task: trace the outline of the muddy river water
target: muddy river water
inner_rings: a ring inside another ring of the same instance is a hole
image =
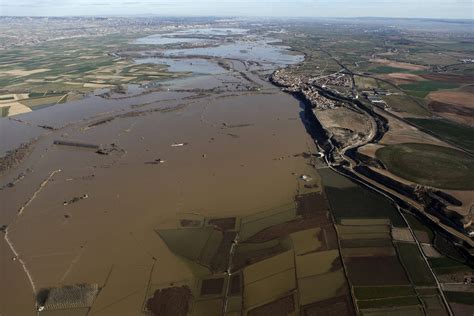
[[[19,164],[0,177],[0,226],[7,225],[0,241],[0,309],[0,315],[36,315],[36,295],[41,289],[83,283],[98,284],[100,291],[91,308],[76,309],[65,314],[60,311],[45,311],[45,315],[140,315],[151,287],[188,281],[195,282],[208,271],[175,254],[158,234],[158,230],[178,227],[181,219],[198,218],[242,217],[268,210],[294,206],[295,195],[304,185],[302,174],[317,180],[314,170],[303,153],[314,152],[314,143],[302,123],[303,109],[298,101],[269,84],[261,75],[276,68],[300,61],[302,57],[286,54],[285,49],[261,40],[244,39],[219,47],[189,50],[190,55],[216,56],[230,59],[231,69],[221,71],[210,61],[197,60],[191,65],[186,61],[158,60],[170,63],[171,71],[189,71],[196,74],[188,78],[161,84],[151,91],[144,90],[137,94],[91,95],[81,100],[36,111],[0,121],[1,154],[31,140],[28,156]],[[53,144],[57,140],[98,145],[103,150]],[[246,34],[237,30],[226,30],[217,34]],[[187,54],[185,50],[166,52],[171,56]],[[260,63],[255,68],[249,69],[248,62]]]

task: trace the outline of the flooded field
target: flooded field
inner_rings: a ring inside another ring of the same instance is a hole
[[[205,59],[201,59],[195,58],[196,59],[186,58],[179,59],[169,58],[141,58],[136,60],[137,63],[148,63],[155,64],[164,65],[168,66],[168,71],[173,72],[190,72],[198,74],[218,74],[226,72],[226,70],[215,63],[211,61]]]
[[[10,163],[1,178],[0,195],[3,211],[0,215],[0,226],[4,227],[4,237],[0,243],[2,254],[0,265],[6,283],[0,285],[1,296],[9,303],[0,305],[0,313],[8,315],[34,315],[38,305],[46,309],[45,315],[56,315],[59,308],[70,313],[97,315],[135,315],[145,311],[168,315],[184,312],[162,305],[162,300],[181,299],[183,308],[193,315],[236,311],[243,306],[245,310],[253,310],[277,299],[282,291],[294,290],[303,279],[295,279],[295,273],[283,267],[277,277],[270,277],[255,283],[241,277],[249,269],[259,269],[251,264],[284,252],[293,263],[294,251],[287,241],[290,234],[313,228],[320,250],[332,251],[334,244],[323,198],[314,197],[321,203],[321,215],[313,215],[310,207],[295,203],[295,195],[306,192],[320,192],[319,178],[311,164],[311,154],[316,148],[301,121],[303,109],[299,101],[273,87],[256,73],[245,73],[245,61],[233,61],[240,69],[215,77],[197,76],[150,89],[131,86],[127,92],[99,91],[84,99],[1,120],[2,153],[10,153],[22,143],[29,142],[24,155]],[[309,274],[331,279],[330,258],[328,266]],[[311,246],[295,235],[298,252]],[[263,288],[273,288],[272,284],[278,285],[264,297],[253,295]],[[175,71],[188,71],[186,61],[180,60]],[[337,274],[334,294],[345,284]],[[327,298],[309,296],[300,305]],[[294,307],[282,303],[290,309],[298,309],[298,299],[291,297]],[[249,241],[236,249],[232,246],[235,240]],[[209,67],[213,64],[204,59],[195,66]],[[223,274],[229,268],[236,272],[230,279]],[[312,219],[303,224],[302,216]]]
[[[249,31],[247,29],[237,28],[195,28],[191,29],[178,30],[179,31],[153,35],[136,40],[136,44],[144,44],[163,45],[181,43],[202,43],[209,42],[213,39],[218,39],[224,37],[243,35]]]
[[[4,287],[2,291],[6,296],[12,295],[11,311],[24,306],[20,315],[34,307],[31,285],[21,272],[22,266],[27,269],[35,289],[85,282],[99,284],[103,289],[92,310],[106,308],[111,314],[128,306],[131,310],[140,308],[149,282],[160,284],[195,277],[193,268],[171,253],[155,230],[160,226],[174,226],[180,214],[198,214],[205,217],[242,216],[292,203],[300,181],[298,176],[312,172],[306,160],[298,155],[311,148],[312,144],[302,125],[295,122],[301,110],[297,101],[278,92],[272,95],[254,95],[205,99],[181,106],[172,106],[166,111],[152,111],[162,107],[155,105],[146,106],[134,115],[117,117],[112,121],[75,123],[58,131],[51,131],[41,137],[28,157],[17,170],[11,171],[11,178],[28,169],[33,170],[26,179],[13,187],[0,191],[6,212],[2,212],[0,222],[8,224],[8,239],[21,259],[13,262],[14,253],[3,257],[19,275],[15,283],[20,285],[17,292]],[[106,155],[99,155],[92,149],[53,145],[55,139],[61,139],[94,144],[117,149]],[[135,294],[139,300],[129,299],[109,307],[125,290]],[[6,254],[10,252],[8,245],[2,244]],[[30,309],[25,306],[24,301],[31,301]],[[151,270],[154,265],[158,266],[151,275]]]

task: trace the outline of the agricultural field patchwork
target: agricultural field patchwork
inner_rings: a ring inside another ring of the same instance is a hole
[[[301,310],[329,309],[328,302],[336,302],[337,310],[343,315],[353,315],[350,293],[338,248],[338,237],[328,212],[325,195],[319,191],[296,196],[295,204],[243,217],[215,218],[206,218],[193,214],[181,214],[178,218],[175,229],[159,229],[155,230],[174,254],[190,263],[202,276],[197,281],[184,283],[192,292],[193,312],[199,314],[199,310],[216,311],[222,309],[223,298],[228,300],[232,311],[243,312],[248,315],[261,315],[276,308],[292,313]],[[376,225],[371,228],[376,233],[389,234],[387,226]],[[355,221],[354,233],[358,233],[362,223]],[[375,224],[387,224],[386,220],[373,220]],[[232,272],[231,276],[222,274],[229,268]],[[239,241],[234,250],[237,234],[239,234]],[[157,291],[149,292],[148,297]]]
[[[64,39],[60,41],[46,42],[36,46],[33,52],[28,48],[18,48],[4,52],[0,58],[0,108],[4,109],[1,102],[9,100],[3,96],[11,94],[25,94],[26,96],[20,103],[29,108],[34,110],[66,102],[70,99],[74,99],[101,88],[111,88],[131,84],[141,84],[188,75],[184,73],[172,73],[167,71],[167,66],[156,64],[137,64],[131,59],[121,58],[115,55],[116,51],[129,49],[134,50],[140,45],[132,44],[134,40],[147,33],[131,35],[117,35],[100,38],[92,38]],[[13,115],[18,112],[9,111],[8,115]],[[2,110],[3,117],[7,114],[6,110]]]

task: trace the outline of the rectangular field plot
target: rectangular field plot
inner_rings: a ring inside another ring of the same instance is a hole
[[[240,269],[271,257],[282,253],[289,250],[291,246],[284,245],[280,239],[276,239],[268,242],[262,243],[240,243],[236,250],[232,260],[233,271]]]
[[[327,273],[331,271],[331,270],[340,269],[341,267],[338,250],[333,250],[329,251],[319,252],[309,254],[302,256],[296,256],[295,259],[296,267],[296,271],[298,279],[307,277],[313,275],[317,275]]]
[[[220,296],[224,294],[225,278],[223,277],[219,277],[221,278],[215,278],[205,279],[201,281],[200,292],[200,296]]]
[[[341,223],[341,219],[384,219],[389,218],[393,226],[400,227],[406,227],[405,223],[394,206],[383,198],[361,187],[357,186],[356,187],[340,189],[333,187],[325,187],[327,197],[329,201],[330,207],[338,223]]]
[[[352,301],[349,295],[343,295],[308,305],[302,307],[301,312],[301,316],[325,315],[344,316],[351,316],[356,314],[353,307]]]
[[[360,226],[353,226],[341,225],[337,225],[338,232],[343,235],[348,234],[352,234],[377,233],[381,233],[388,234],[390,231],[390,227],[386,225],[382,225]]]
[[[340,225],[355,226],[368,226],[377,225],[375,226],[382,225],[390,225],[390,220],[385,218],[380,218],[372,219],[368,218],[366,219],[341,219],[340,223],[342,224]]]
[[[297,214],[304,217],[310,217],[318,213],[324,213],[328,211],[328,205],[327,201],[325,197],[322,193],[310,193],[308,194],[300,195],[296,197],[297,210]]]
[[[254,215],[242,218],[241,223],[240,230],[240,234],[241,240],[245,241],[250,238],[254,235],[263,230],[272,226],[284,223],[292,220],[296,218],[296,210],[293,206],[288,206],[282,210],[268,211],[262,212]]]
[[[383,256],[395,256],[396,254],[395,248],[393,246],[391,247],[367,247],[361,248],[363,247],[355,248],[346,248],[341,250],[342,252],[343,257],[352,257]]]
[[[344,248],[348,248],[369,247],[392,247],[393,245],[392,241],[389,239],[351,239],[353,240],[348,239],[346,240],[341,240],[341,247]]]
[[[366,240],[371,239],[375,240],[378,239],[387,240],[391,240],[390,235],[389,233],[363,233],[351,234],[347,233],[339,236],[343,240]]]
[[[419,286],[430,285],[434,285],[435,281],[428,267],[422,257],[417,246],[415,244],[401,243],[397,243],[397,247],[400,258],[410,278],[414,284]]]
[[[294,268],[294,252],[291,250],[286,252],[252,265],[245,268],[243,273],[244,277],[244,284],[246,285],[257,281],[278,273],[289,270]]]
[[[293,243],[294,250],[296,255],[301,255],[306,253],[313,252],[322,248],[322,238],[324,238],[321,228],[316,228],[297,232],[291,234],[290,237]]]
[[[410,283],[402,266],[396,256],[388,256],[386,257],[353,257],[344,259],[347,267],[350,281],[356,286],[396,285],[409,285]]]
[[[337,225],[337,229],[339,236],[342,241],[349,240],[357,240],[361,239],[364,240],[377,240],[381,239],[390,240],[390,227],[386,225],[357,226]]]
[[[247,315],[250,316],[258,316],[277,315],[281,314],[282,315],[287,315],[295,311],[296,306],[295,305],[295,299],[293,294],[288,296],[284,297],[256,308],[249,311]]]
[[[392,228],[392,238],[397,241],[412,242],[414,242],[415,241],[413,237],[409,228],[399,228],[396,227]]]
[[[197,301],[193,303],[192,311],[191,315],[196,316],[202,315],[217,316],[222,314],[223,307],[224,301],[223,303],[223,299],[213,299],[209,300],[205,300]]]
[[[421,304],[417,296],[408,296],[406,297],[392,298],[388,298],[373,300],[362,300],[357,302],[359,309],[385,308],[391,307],[410,306],[416,306]]]
[[[366,287],[361,287],[357,286],[359,287],[354,287],[354,294],[357,299],[360,300],[376,299],[385,298],[405,296],[416,296],[416,293],[412,286],[388,286]]]
[[[244,283],[244,307],[247,309],[265,304],[279,297],[296,289],[296,283],[294,263],[294,251],[291,250],[249,266],[245,268],[243,273]]]
[[[425,314],[421,306],[409,306],[405,307],[394,307],[379,309],[375,309],[365,310],[361,311],[361,315],[364,316],[403,316],[407,315],[414,316],[424,316]]]
[[[263,304],[292,291],[296,289],[296,282],[294,269],[290,269],[249,284],[245,284],[244,289],[244,308],[250,308]]]
[[[346,284],[345,276],[342,270],[337,271],[298,279],[298,284],[300,305],[305,305],[329,299],[341,294],[345,292]]]

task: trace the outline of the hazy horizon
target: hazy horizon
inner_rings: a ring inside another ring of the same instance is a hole
[[[260,16],[269,17],[313,17],[317,18],[332,17],[376,17],[409,18],[469,19],[473,19],[474,4],[469,0],[447,0],[443,1],[435,0],[365,0],[355,3],[351,0],[269,0],[256,2],[252,0],[141,0],[136,1],[122,0],[111,2],[100,0],[64,0],[59,3],[52,0],[3,0],[0,4],[0,16],[119,16],[148,15],[177,16],[241,16],[256,17]]]

